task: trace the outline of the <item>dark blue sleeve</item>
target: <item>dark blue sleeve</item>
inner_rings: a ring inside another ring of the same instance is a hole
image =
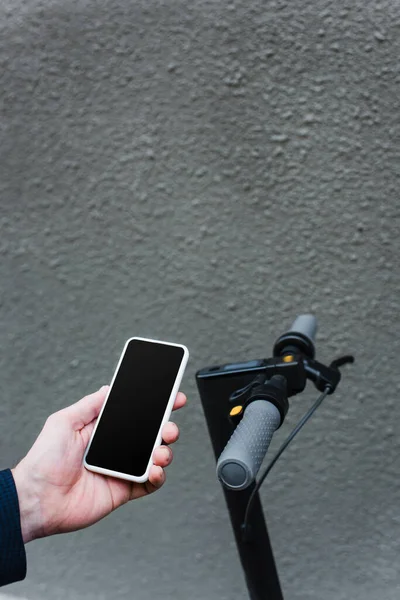
[[[26,575],[26,555],[21,530],[19,504],[17,492],[12,474],[10,469],[0,471],[0,586],[6,585],[24,579]]]

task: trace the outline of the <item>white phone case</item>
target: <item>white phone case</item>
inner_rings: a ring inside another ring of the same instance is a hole
[[[89,470],[101,474],[115,477],[130,481],[142,483],[148,480],[150,468],[153,464],[152,459],[155,448],[162,444],[162,431],[163,427],[169,420],[173,407],[189,357],[189,352],[186,346],[157,340],[138,337],[132,337],[127,340],[112,379],[109,390],[101,410],[84,455],[84,466]],[[168,403],[153,447],[145,473],[141,476],[135,476],[91,465],[87,463],[86,458],[106,404],[128,345],[131,340],[136,340],[165,345],[179,347],[183,349],[184,353]]]

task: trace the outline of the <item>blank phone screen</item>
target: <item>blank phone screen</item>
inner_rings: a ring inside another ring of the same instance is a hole
[[[121,362],[86,458],[86,462],[91,465],[135,476],[143,476],[146,470],[184,354],[183,348],[164,344],[138,340],[130,340]]]

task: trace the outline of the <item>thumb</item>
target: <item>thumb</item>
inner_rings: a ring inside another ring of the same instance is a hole
[[[75,430],[81,429],[98,417],[99,414],[109,391],[109,386],[102,386],[97,392],[86,396],[74,404],[64,409],[64,413],[71,421],[72,425]]]

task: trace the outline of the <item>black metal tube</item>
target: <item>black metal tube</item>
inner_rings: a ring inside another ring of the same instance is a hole
[[[234,533],[239,554],[251,600],[283,600],[280,584],[270,541],[260,500],[257,493],[249,521],[250,536],[248,541],[243,540],[242,527],[247,503],[254,486],[250,487],[242,491],[230,491],[223,489]],[[232,433],[233,428],[227,417],[228,404],[225,397],[217,399],[218,393],[222,391],[218,383],[223,384],[226,392],[226,377],[224,382],[215,379],[212,383],[212,393],[210,393],[210,380],[207,381],[198,375],[197,381],[208,428],[216,460],[221,453]],[[229,382],[230,387],[235,390],[235,379]]]
[[[249,519],[249,525],[250,533],[248,542],[243,541],[242,525],[248,500],[254,486],[252,486],[242,491],[232,491],[224,490],[225,497],[246,582],[251,600],[283,600],[283,597],[273,554],[259,495],[256,496]]]

